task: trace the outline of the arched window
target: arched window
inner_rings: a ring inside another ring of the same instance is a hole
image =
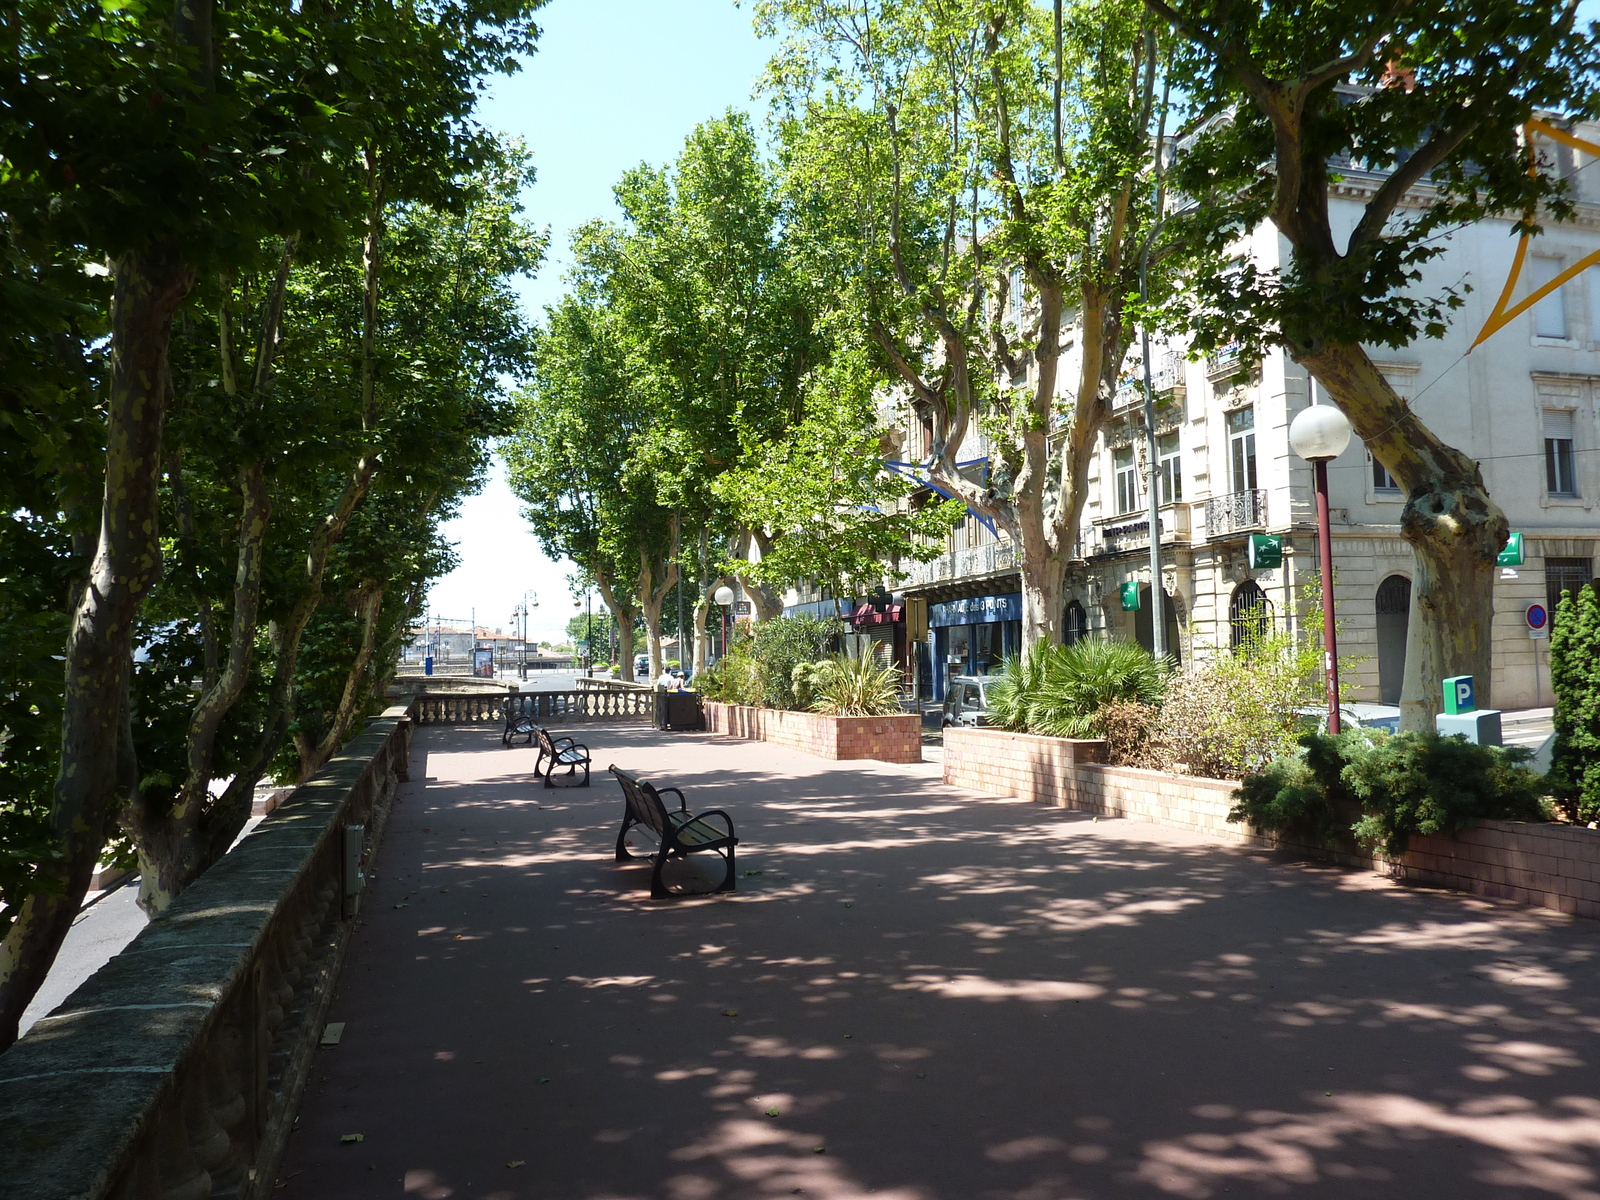
[[[1266,637],[1271,628],[1272,606],[1263,589],[1253,580],[1245,580],[1234,590],[1229,607],[1230,647],[1235,650],[1248,647]]]
[[[1063,639],[1066,645],[1071,646],[1088,636],[1087,612],[1079,601],[1073,600],[1067,605],[1064,618]]]
[[[1376,633],[1378,652],[1379,702],[1383,704],[1398,704],[1401,696],[1405,667],[1411,587],[1411,581],[1404,576],[1396,574],[1384,579],[1377,590],[1375,598]]]

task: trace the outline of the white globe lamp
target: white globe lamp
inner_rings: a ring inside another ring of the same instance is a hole
[[[735,593],[729,586],[722,586],[717,589],[713,595],[714,602],[722,606],[732,605],[735,599]]]
[[[1329,403],[1308,407],[1295,417],[1290,426],[1289,439],[1295,452],[1307,462],[1327,461],[1339,457],[1348,446],[1352,436],[1351,426],[1342,412]]]

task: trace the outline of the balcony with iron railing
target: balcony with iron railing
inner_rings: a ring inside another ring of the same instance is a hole
[[[976,546],[952,550],[928,562],[902,564],[907,576],[902,587],[915,587],[970,578],[979,578],[1016,570],[1021,562],[1014,543],[1004,540],[986,542]]]
[[[1167,354],[1153,360],[1151,385],[1157,407],[1173,406],[1181,410],[1186,398],[1186,361],[1176,354]],[[1113,414],[1119,414],[1137,408],[1143,403],[1144,387],[1142,364],[1135,363],[1134,368],[1119,379],[1112,403]]]
[[[1255,365],[1253,361],[1245,356],[1244,349],[1240,342],[1235,341],[1219,347],[1206,359],[1207,378],[1214,383],[1245,373]]]
[[[1213,540],[1263,529],[1266,524],[1266,492],[1262,489],[1249,489],[1213,497],[1205,501],[1206,538]]]

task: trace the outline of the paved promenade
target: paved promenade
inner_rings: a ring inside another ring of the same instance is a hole
[[[433,1200],[752,1200],[797,1195],[828,1200],[1086,1200],[1231,1197],[1600,1198],[1600,924],[1450,894],[1418,892],[1126,821],[1108,821],[945,789],[932,766],[829,763],[776,747],[632,728],[584,728],[595,757],[685,787],[691,806],[730,809],[743,839],[737,895],[662,903],[648,900],[648,868],[611,862],[621,795],[602,769],[589,790],[546,791],[530,786],[533,750],[501,750],[495,730],[419,730],[430,779],[405,786],[392,817],[330,1019],[347,1023],[341,1044],[321,1051],[275,1195],[288,1200],[413,1196]]]

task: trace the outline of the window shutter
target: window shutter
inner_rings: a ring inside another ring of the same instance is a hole
[[[1545,409],[1543,417],[1544,438],[1548,440],[1566,440],[1570,441],[1574,439],[1574,415],[1571,409]]]

